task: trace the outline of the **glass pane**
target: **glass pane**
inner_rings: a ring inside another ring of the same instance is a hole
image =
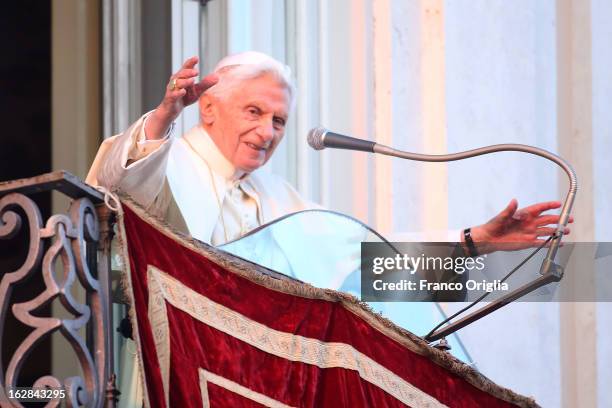
[[[326,210],[307,210],[288,215],[260,227],[241,238],[221,246],[220,248],[235,255],[320,288],[326,288],[343,291],[360,298],[361,280],[361,242],[385,242],[391,246],[380,234],[359,221],[346,215]],[[446,317],[439,305],[433,302],[368,302],[373,310],[380,313],[400,326],[418,335],[424,335]],[[467,363],[473,363],[455,334],[446,339],[451,343],[453,354]]]

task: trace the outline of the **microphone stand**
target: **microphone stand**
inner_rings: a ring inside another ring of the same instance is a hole
[[[373,152],[381,154],[410,160],[430,162],[444,162],[455,161],[491,153],[506,151],[514,151],[523,152],[539,156],[554,162],[562,168],[568,176],[570,185],[561,212],[557,229],[550,243],[548,251],[539,271],[541,276],[477,310],[443,328],[435,330],[425,336],[425,340],[432,342],[443,338],[533,291],[552,282],[559,282],[563,276],[563,268],[554,261],[563,236],[563,232],[568,223],[571,210],[577,190],[577,179],[574,170],[564,159],[546,150],[528,145],[516,144],[500,144],[452,154],[438,155],[431,155],[412,153],[401,151],[377,143],[371,146]]]

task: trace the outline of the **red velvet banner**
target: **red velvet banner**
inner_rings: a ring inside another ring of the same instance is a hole
[[[127,288],[133,304],[132,322],[144,373],[146,402],[150,407],[261,407],[404,407],[502,407],[515,405],[500,398],[522,405],[523,398],[489,382],[469,368],[452,369],[462,364],[371,313],[352,298],[332,291],[316,289],[308,285],[266,275],[263,269],[199,243],[183,240],[154,221],[145,221],[142,211],[124,204],[124,212],[119,224],[124,256],[129,257]]]

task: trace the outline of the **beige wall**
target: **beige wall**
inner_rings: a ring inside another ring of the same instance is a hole
[[[52,138],[53,142],[52,161],[52,169],[65,169],[84,179],[100,140],[100,82],[101,74],[100,53],[99,0],[82,1],[76,0],[53,0],[52,5]]]
[[[101,81],[100,46],[100,5],[99,0],[53,0],[52,5],[52,170],[66,170],[84,179],[100,140],[100,85]],[[76,360],[66,341],[60,340],[60,336],[53,336],[52,372],[61,379],[77,374],[76,367]],[[68,207],[68,200],[58,194],[53,196],[53,213],[64,212]],[[54,305],[53,316],[62,316],[60,311],[65,309],[60,305]]]
[[[595,238],[595,196],[593,172],[593,113],[592,70],[591,1],[557,0],[557,97],[559,144],[559,154],[571,163],[579,178],[579,190],[573,210],[574,217],[578,220],[570,239],[575,241],[592,242]],[[604,355],[598,355],[597,344],[598,319],[596,303],[584,302],[565,302],[560,304],[561,386],[563,407],[598,407],[598,360],[605,361]],[[574,288],[580,286],[596,295],[595,281],[587,280],[584,276],[594,276],[594,272],[570,264],[566,267],[568,271],[580,270],[582,274],[568,273],[564,279],[572,279]],[[566,178],[561,176],[560,185],[567,184]],[[579,265],[590,265],[586,262]]]

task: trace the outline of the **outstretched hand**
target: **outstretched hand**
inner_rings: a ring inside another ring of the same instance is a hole
[[[205,77],[199,82],[195,82],[199,73],[196,67],[198,60],[198,56],[193,56],[185,61],[179,71],[172,75],[166,88],[166,92],[160,106],[169,114],[176,118],[185,107],[190,105],[197,101],[204,91],[212,86],[217,82],[217,78],[215,74],[211,74]]]
[[[147,122],[145,132],[147,139],[159,139],[163,137],[170,125],[180,114],[184,108],[196,102],[205,91],[217,83],[218,77],[214,74],[210,74],[197,83],[196,80],[199,73],[196,67],[199,59],[196,55],[186,60],[178,71],[171,76],[167,85],[165,94],[160,104],[152,114]]]
[[[559,221],[559,215],[543,214],[545,211],[561,208],[561,202],[555,201],[538,203],[518,210],[518,203],[516,199],[512,199],[506,208],[485,224],[472,228],[472,237],[475,243],[478,253],[482,254],[502,250],[518,250],[538,246],[542,244],[546,238],[554,234],[557,229],[556,225]],[[570,229],[566,227],[563,233],[566,235],[570,233]],[[573,222],[573,217],[570,217],[569,222]]]

